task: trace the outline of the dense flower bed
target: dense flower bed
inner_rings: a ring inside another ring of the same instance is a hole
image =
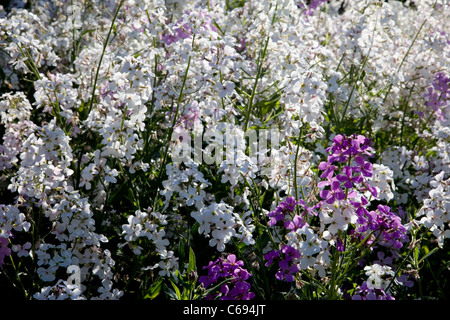
[[[0,11],[0,296],[31,299],[364,299],[443,299],[449,288],[450,251],[448,244],[450,233],[450,3],[446,0],[397,1],[189,0],[32,0],[8,2]]]

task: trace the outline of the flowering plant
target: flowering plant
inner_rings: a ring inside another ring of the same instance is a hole
[[[447,0],[391,1],[197,0],[64,0],[8,1],[0,10],[0,296],[30,299],[236,299],[335,299],[374,300],[445,298],[449,284],[450,192],[450,86],[448,25],[450,10]]]

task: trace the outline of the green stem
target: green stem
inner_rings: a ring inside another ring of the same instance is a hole
[[[332,259],[332,263],[331,278],[327,296],[328,301],[329,300],[334,300],[335,298],[336,292],[337,276],[336,278],[337,271],[336,273],[337,264],[339,257],[340,254],[338,250],[334,250],[333,256]]]
[[[346,264],[345,269],[341,272],[339,272],[339,275],[336,280],[336,283],[341,283],[341,282],[344,278],[349,270],[353,269],[361,260],[371,248],[372,247],[376,244],[379,237],[381,233],[380,233],[372,243],[372,244],[362,250],[359,256],[360,257],[354,258],[354,254],[351,255],[348,260],[353,262]],[[359,248],[366,244],[367,240],[372,236],[373,232],[371,232],[363,239],[364,240],[352,249],[353,253],[356,253]]]
[[[175,113],[172,120],[171,126],[166,134],[165,143],[166,147],[163,156],[158,177],[158,181],[156,190],[156,194],[154,200],[154,206],[159,198],[159,186],[161,182],[162,178],[163,172],[165,172],[164,168],[167,160],[169,148],[170,147],[169,142],[171,138],[178,116],[179,111],[183,96],[185,85],[187,80],[187,76],[190,68],[191,60],[191,56],[189,56],[188,61],[187,67],[184,75],[182,84],[177,101],[177,105]],[[195,38],[195,34],[193,37],[192,43],[193,45]]]
[[[92,109],[95,96],[95,92],[97,84],[100,69],[102,62],[109,40],[114,24],[122,5],[123,5],[124,1],[125,0],[121,0],[116,11],[112,21],[108,32],[107,37],[103,46],[103,48],[97,68],[94,82],[91,97],[89,106],[88,111],[86,116],[88,116],[90,113]]]
[[[402,60],[398,68],[397,69],[397,73],[399,72],[404,62],[416,40],[419,34],[427,20],[426,18],[421,25],[412,42]],[[392,83],[390,83],[387,91],[385,96],[383,100],[383,104],[384,104],[386,100],[388,95],[390,92],[392,87]]]
[[[347,111],[349,105],[354,91],[356,88],[358,81],[361,77],[369,57],[372,49],[375,36],[375,32],[377,28],[377,20],[375,20],[375,24],[374,29],[372,35],[371,43],[369,49],[363,62],[357,75],[357,77],[354,81],[354,83],[345,107],[341,117],[338,124],[339,128],[341,124],[345,119],[345,115]]]
[[[300,129],[298,138],[297,143],[297,148],[295,156],[294,165],[294,182],[295,197],[297,201],[298,199],[298,194],[297,175],[297,164],[300,147],[300,140],[303,135],[303,123]],[[299,121],[301,121],[300,119]]]
[[[30,298],[28,296],[27,290],[26,290],[20,277],[20,273],[16,267],[16,266],[12,257],[12,255],[9,255],[10,260],[12,265],[15,272],[15,275],[17,280],[19,284],[21,289],[22,289],[25,299],[26,299]],[[9,240],[10,244],[12,243]]]
[[[250,98],[245,119],[244,130],[245,133],[247,131],[250,115],[252,111],[253,107],[253,102],[255,98],[257,86],[262,73],[263,60],[266,54],[267,49],[270,38],[271,37],[267,37],[264,48],[260,54],[258,66],[257,73]]]
[[[415,83],[413,83],[413,85],[411,89],[408,97],[406,101],[405,102],[402,119],[401,125],[400,140],[400,146],[403,147],[403,139],[404,127],[406,115],[408,104],[408,102],[412,94],[413,88],[414,90]]]
[[[352,89],[348,98],[341,117],[339,120],[338,125],[339,128],[341,124],[345,119],[345,115],[349,106],[353,93],[356,88],[358,80],[360,79],[364,70],[364,68],[368,60],[369,55],[371,50],[371,47],[370,49],[362,64],[357,76],[353,84]]]

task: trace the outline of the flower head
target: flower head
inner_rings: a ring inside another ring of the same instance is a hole
[[[250,283],[246,282],[252,275],[244,268],[243,269],[244,264],[242,260],[237,260],[237,257],[233,254],[229,254],[226,259],[222,258],[219,258],[215,261],[210,261],[208,265],[203,267],[203,269],[208,270],[208,275],[199,277],[199,281],[206,288],[219,281],[221,278],[230,280],[219,288],[220,293],[210,294],[205,299],[214,299],[220,296],[220,300],[250,300],[256,295],[250,291],[251,287]]]

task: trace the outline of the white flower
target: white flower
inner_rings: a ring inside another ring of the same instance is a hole
[[[228,96],[231,96],[235,88],[235,84],[233,82],[229,81],[226,81],[223,83],[218,82],[215,86],[214,88],[218,91],[219,96],[222,98],[224,98]]]
[[[339,212],[334,212],[331,218],[326,212],[322,211],[319,213],[320,219],[323,224],[329,224],[327,227],[328,232],[330,232],[332,236],[333,235],[337,234],[339,229],[340,230],[344,231],[347,229],[348,225],[348,220],[344,215]]]
[[[15,252],[17,252],[18,257],[24,257],[29,256],[32,254],[28,251],[31,247],[31,243],[29,242],[27,242],[23,245],[17,245],[17,244],[12,246],[12,250]]]
[[[119,173],[118,170],[109,168],[107,165],[105,168],[106,177],[105,175],[105,181],[109,183],[116,183],[117,181],[116,177],[117,177]]]
[[[219,238],[213,238],[209,241],[209,245],[212,247],[216,246],[216,247],[219,252],[223,252],[225,249],[225,239]]]
[[[239,234],[236,228],[243,225],[233,212],[232,207],[231,207],[223,202],[218,203],[214,202],[207,207],[203,207],[198,211],[191,212],[191,216],[200,224],[198,231],[201,234],[212,237],[209,241],[209,246],[217,246],[218,251],[223,251],[225,248],[225,244],[229,242],[232,237],[246,237],[248,241],[251,241],[250,235],[244,231],[250,231],[242,229],[246,235]]]
[[[90,183],[98,172],[94,163],[92,163],[90,164],[82,170],[81,176],[82,178],[80,183],[80,187],[85,186],[86,190],[90,190],[91,188],[91,183]]]
[[[367,284],[370,289],[385,289],[391,280],[389,277],[393,277],[395,274],[390,266],[382,266],[378,264],[375,264],[371,266],[367,266],[363,269],[367,272],[364,273],[368,276]]]
[[[221,183],[225,183],[228,182],[232,185],[230,186],[235,186],[238,182],[241,177],[240,174],[239,169],[235,166],[237,165],[231,164],[233,165],[226,165],[225,164],[224,173],[222,176]]]
[[[373,175],[368,181],[371,186],[376,188],[378,193],[378,198],[388,201],[392,200],[394,197],[393,191],[395,191],[394,177],[394,173],[388,166],[380,164],[373,164]],[[366,197],[370,198],[370,192],[366,192]]]
[[[157,273],[161,276],[169,276],[175,272],[176,269],[177,271],[178,265],[178,258],[174,256],[174,252],[172,251],[163,251],[165,252],[161,252],[161,259],[163,259],[159,262],[158,266],[161,270]]]
[[[37,273],[40,277],[41,280],[48,282],[54,281],[55,279],[55,275],[56,271],[58,268],[57,266],[53,266],[48,268],[40,267],[37,269]]]
[[[187,191],[183,190],[180,192],[180,196],[185,199],[186,199],[186,205],[191,206],[195,204],[195,203],[203,200],[204,196],[197,194],[197,188],[193,187],[194,186],[189,186]],[[204,190],[202,193],[204,194]]]

